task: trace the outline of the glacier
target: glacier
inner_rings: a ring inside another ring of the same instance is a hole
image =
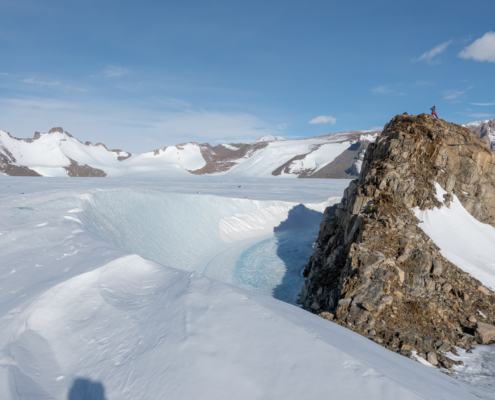
[[[102,399],[229,399],[318,398],[415,399],[435,397],[441,399],[490,398],[468,382],[452,378],[385,349],[363,337],[294,306],[303,280],[300,273],[311,251],[325,205],[335,202],[349,182],[320,180],[282,180],[278,182],[259,180],[231,181],[220,178],[108,180],[90,179],[73,180],[0,177],[0,287],[0,391],[4,399],[74,399],[90,392]]]

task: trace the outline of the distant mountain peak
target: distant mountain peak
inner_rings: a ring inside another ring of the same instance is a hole
[[[277,136],[267,135],[258,139],[256,142],[262,142],[279,141],[285,141],[286,139],[280,136]]]

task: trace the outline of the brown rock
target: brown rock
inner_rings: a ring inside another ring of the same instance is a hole
[[[427,355],[427,361],[434,366],[437,366],[438,364],[438,360],[437,355],[433,352],[428,352]]]
[[[458,343],[469,346],[463,330],[470,327],[466,319],[476,314],[481,304],[495,304],[493,293],[442,256],[439,249],[419,227],[412,206],[423,210],[445,206],[437,199],[435,184],[439,184],[447,193],[443,200],[451,200],[455,194],[471,214],[482,222],[495,224],[495,157],[481,140],[464,128],[423,114],[419,116],[398,115],[386,126],[382,134],[368,147],[358,179],[351,182],[340,203],[325,210],[314,252],[305,270],[307,278],[302,291],[301,302],[306,310],[315,312],[313,305],[316,301],[320,307],[316,313],[326,311],[334,315],[335,322],[366,336],[374,329],[373,341],[395,351],[401,346],[413,346],[419,354],[434,350],[439,354],[447,351]],[[491,322],[495,319],[495,310],[489,306],[481,308]],[[466,325],[458,328],[455,321],[465,321]],[[441,355],[436,364],[445,359]]]
[[[475,335],[476,339],[477,339],[483,344],[487,344],[492,341],[495,341],[495,326],[493,325],[482,322],[477,322],[476,324]]]
[[[319,314],[318,315],[323,318],[331,321],[334,319],[334,315],[328,312],[325,311]]]
[[[432,272],[431,270],[432,275],[440,276],[442,274],[443,268],[442,264],[436,259],[434,259],[432,263],[433,265]]]
[[[481,285],[477,288],[477,290],[486,295],[491,295],[490,290],[485,287]]]

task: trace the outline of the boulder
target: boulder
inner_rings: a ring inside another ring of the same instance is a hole
[[[476,324],[475,335],[476,339],[482,344],[487,344],[490,342],[495,341],[495,326],[487,323],[481,322],[477,322]]]
[[[427,355],[427,361],[434,366],[437,366],[438,364],[438,360],[437,355],[433,352],[428,352]]]

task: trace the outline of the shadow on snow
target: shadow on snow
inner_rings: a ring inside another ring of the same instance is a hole
[[[84,378],[76,378],[73,383],[68,395],[68,400],[106,400],[105,394],[105,390],[103,384],[99,382]]]
[[[320,222],[321,224],[323,213],[308,209],[302,204],[291,209],[286,220],[280,223],[274,230],[277,240],[277,255],[283,262],[285,266],[285,273],[280,284],[273,289],[273,298],[294,304],[296,304],[299,297],[304,279],[301,275],[302,270],[305,266],[314,250],[313,245],[317,238]]]

